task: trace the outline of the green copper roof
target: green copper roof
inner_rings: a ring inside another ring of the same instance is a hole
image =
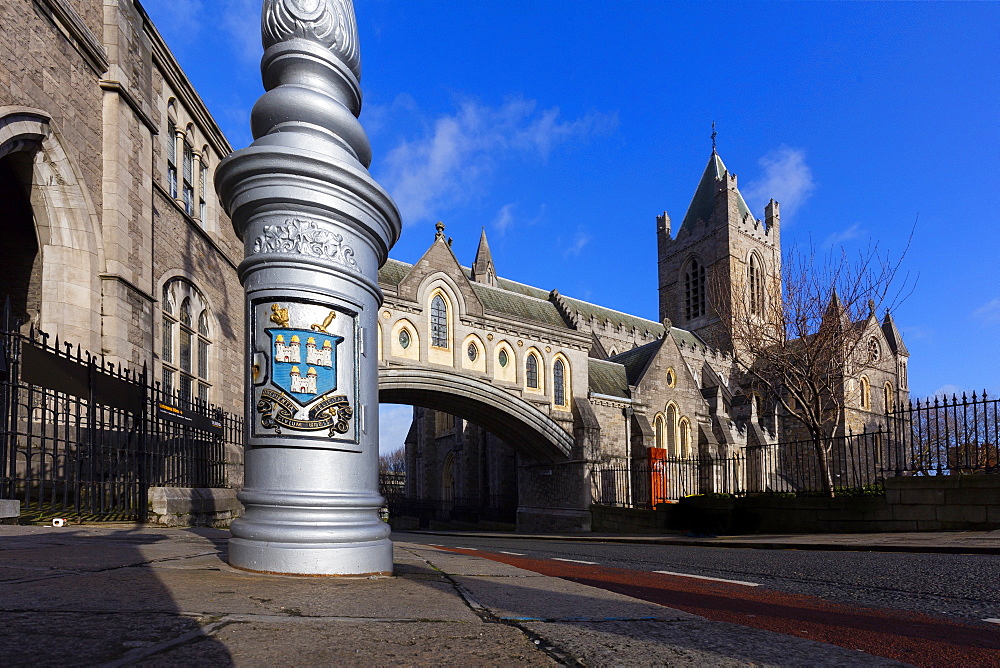
[[[719,183],[724,181],[724,176],[728,171],[717,152],[713,151],[680,227],[694,224],[699,219],[706,221],[710,219],[714,209],[715,196],[719,188]],[[737,190],[739,215],[743,218],[751,213],[742,195]]]
[[[391,285],[395,288],[403,280],[412,267],[410,264],[389,258],[383,266],[379,269],[378,276],[378,282],[387,285]]]
[[[626,371],[628,384],[633,385],[637,385],[650,360],[656,353],[662,344],[663,339],[661,338],[651,342],[616,355],[608,360],[622,364]]]
[[[642,332],[648,331],[655,336],[660,337],[664,332],[663,324],[589,303],[584,301],[561,295],[562,299],[571,313],[580,313],[585,320],[596,319],[600,322],[609,321],[616,327],[623,326],[627,330],[631,330],[633,327]]]
[[[471,283],[472,288],[482,303],[485,309],[518,318],[522,320],[538,322],[562,328],[568,328],[567,324],[560,314],[557,308],[549,301],[511,292],[502,288],[495,288],[481,283]]]
[[[588,358],[588,367],[589,390],[593,393],[629,399],[628,381],[625,367],[621,364],[613,362]]]

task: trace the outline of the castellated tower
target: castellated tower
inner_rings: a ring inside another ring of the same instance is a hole
[[[720,315],[715,305],[726,305],[730,313],[755,313],[760,317],[780,322],[781,278],[781,258],[779,234],[779,204],[772,199],[766,207],[764,221],[754,218],[738,188],[736,175],[727,170],[714,148],[688,210],[675,235],[671,238],[671,220],[665,212],[657,218],[659,306],[661,320],[668,319],[676,326],[695,332],[709,344],[722,350],[732,350],[732,343],[720,324]]]

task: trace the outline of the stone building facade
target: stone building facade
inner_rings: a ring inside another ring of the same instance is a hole
[[[235,270],[243,249],[215,196],[213,169],[232,149],[137,0],[14,0],[0,4],[0,227],[8,238],[0,246],[0,299],[10,297],[14,313],[27,324],[134,369],[146,364],[164,388],[182,398],[202,399],[235,413],[242,412],[242,291]]]
[[[586,508],[592,498],[619,503],[631,494],[649,494],[640,480],[591,483],[590,468],[599,463],[645,461],[653,448],[673,460],[702,460],[740,455],[749,446],[772,446],[805,437],[796,420],[755,398],[733,364],[733,346],[709,301],[708,289],[719,289],[731,299],[747,298],[744,292],[727,287],[738,283],[751,285],[751,299],[782,294],[779,203],[770,201],[762,219],[753,218],[735,179],[714,149],[687,212],[673,237],[668,214],[657,216],[660,323],[498,277],[484,231],[473,263],[465,267],[455,258],[440,224],[434,243],[414,266],[391,260],[379,274],[386,301],[380,324],[379,362],[386,371],[398,365],[441,366],[482,377],[492,385],[535,404],[575,438],[568,460],[556,464],[527,454],[515,439],[501,440],[477,424],[476,416],[450,409],[446,400],[427,401],[415,396],[414,420],[405,441],[408,495],[435,507],[439,517],[447,518],[466,508],[518,508],[518,527],[587,527]],[[859,431],[882,420],[887,406],[907,400],[906,368],[908,353],[890,315],[880,323],[872,316],[849,326],[862,329],[868,358],[859,375],[848,378],[842,389],[847,407],[839,431]],[[732,491],[739,483],[678,463],[672,495]],[[560,384],[553,370],[558,359],[568,371]],[[544,521],[532,522],[529,509],[536,509]],[[581,480],[585,501],[572,481]]]

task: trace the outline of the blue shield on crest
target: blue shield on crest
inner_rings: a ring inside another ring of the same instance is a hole
[[[343,341],[343,337],[310,330],[283,328],[267,328],[266,332],[271,340],[270,369],[271,382],[282,390],[299,404],[305,406],[321,396],[337,388],[337,347]]]

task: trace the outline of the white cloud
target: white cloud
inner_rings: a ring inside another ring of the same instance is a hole
[[[441,116],[428,125],[423,137],[403,141],[388,153],[378,180],[386,185],[396,202],[406,225],[437,219],[444,208],[460,203],[484,191],[487,186],[486,176],[493,172],[500,160],[512,157],[544,160],[557,145],[610,130],[618,122],[614,115],[591,113],[574,120],[561,120],[558,107],[536,111],[536,101],[515,97],[507,99],[500,107],[485,106],[474,101],[463,101],[454,113]]]
[[[824,241],[822,245],[825,248],[832,248],[843,244],[848,241],[868,235],[868,231],[861,227],[861,222],[857,222],[844,229],[829,235]]]
[[[758,162],[763,171],[763,176],[750,182],[743,190],[744,195],[752,205],[756,216],[762,210],[771,197],[780,203],[783,222],[794,215],[810,196],[815,188],[810,167],[806,164],[804,150],[783,145],[760,158]]]
[[[227,8],[223,13],[222,28],[232,41],[232,48],[234,53],[245,62],[258,63],[263,53],[261,38],[261,0],[229,0]],[[199,0],[183,0],[189,2]]]
[[[154,11],[153,15],[157,28],[168,42],[171,49],[185,46],[193,42],[198,38],[201,28],[206,22],[203,13],[204,6],[202,0],[171,0],[169,11]]]
[[[501,208],[493,222],[493,227],[498,231],[501,236],[505,235],[506,231],[510,225],[514,222],[513,211],[515,205],[512,203],[508,203]]]
[[[409,405],[379,404],[379,454],[386,454],[401,448],[412,421],[413,409]]]
[[[1000,298],[996,298],[978,308],[972,314],[975,319],[988,324],[1000,323]]]
[[[573,257],[578,256],[591,239],[591,237],[584,228],[579,228],[572,243],[564,249],[563,256],[566,257]]]
[[[952,384],[947,384],[940,387],[933,393],[932,397],[943,398],[950,398],[954,395],[960,396],[962,392],[961,388]]]

